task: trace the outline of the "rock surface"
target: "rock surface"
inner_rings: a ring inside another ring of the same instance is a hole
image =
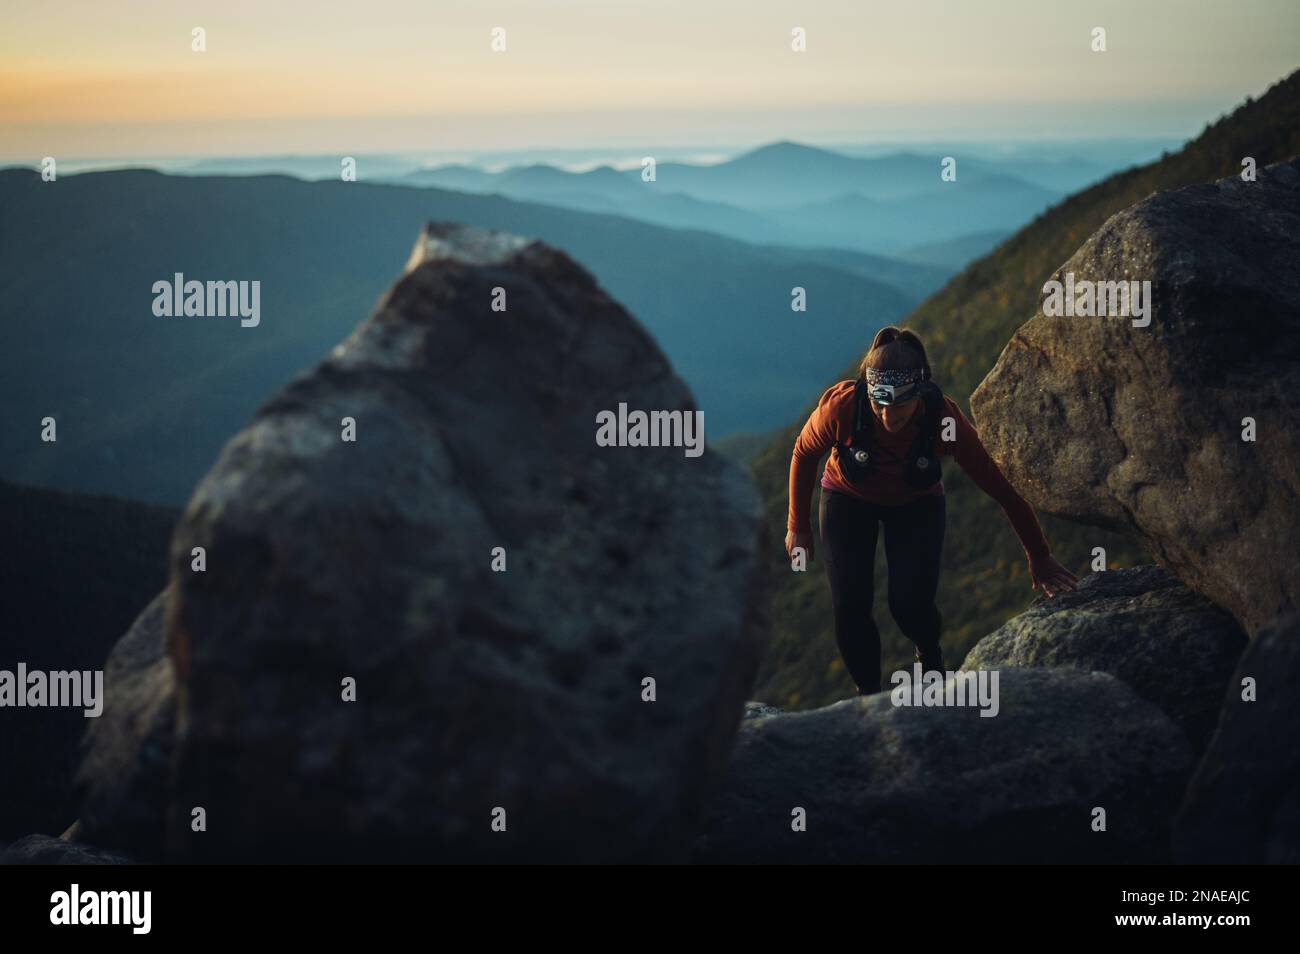
[[[1151,280],[1153,303],[1149,326],[1137,327],[1126,317],[1048,317],[1041,308],[1012,338],[970,401],[985,444],[1026,499],[1040,510],[1096,526],[1135,534],[1174,576],[1233,613],[1249,634],[1300,603],[1300,262],[1300,159],[1261,169],[1256,183],[1235,178],[1154,195],[1110,218],[1052,278],[1096,281]],[[1243,418],[1256,421],[1257,441],[1243,441]]]
[[[41,834],[33,834],[21,838],[0,852],[0,865],[111,865],[132,864],[131,858],[103,850],[83,843]]]
[[[461,227],[430,226],[402,276],[369,319],[322,364],[294,380],[233,439],[195,492],[173,538],[169,649],[177,670],[176,804],[186,812],[170,832],[172,857],[205,860],[672,860],[687,853],[702,800],[724,766],[761,651],[759,501],[747,474],[714,453],[689,458],[681,447],[601,447],[595,443],[597,412],[628,409],[694,411],[693,400],[649,335],[569,257],[540,243]],[[186,822],[190,806],[206,809],[208,831],[194,834]],[[207,572],[190,572],[191,548],[206,548]],[[657,702],[641,701],[647,677],[655,679]],[[356,442],[341,440],[344,419],[355,420]],[[341,700],[348,679],[355,680],[356,702]],[[506,559],[506,572],[493,572],[494,549]]]
[[[1296,701],[1296,687],[1300,682],[1300,615],[1292,614],[1263,629],[1246,650],[1229,685],[1217,731],[1190,784],[1175,826],[1175,841],[1180,861],[1195,863],[1255,864],[1300,864],[1300,714]],[[1243,679],[1254,679],[1255,702],[1243,700]]]
[[[103,714],[89,725],[76,785],[81,808],[79,838],[108,849],[120,849],[142,859],[158,859],[164,854],[173,734],[175,727],[175,684],[172,664],[166,653],[163,625],[169,596],[166,590],[153,599],[113,649],[105,665],[105,704]]]
[[[888,692],[847,700],[822,709],[747,720],[742,725],[725,789],[714,802],[695,856],[701,862],[754,863],[875,863],[1124,862],[1169,860],[1169,821],[1191,768],[1190,748],[1181,731],[1157,708],[1110,675],[1072,670],[1008,669],[999,674],[999,714],[982,718],[976,708],[895,707]],[[1093,808],[1105,808],[1107,831],[1093,831]],[[806,809],[806,832],[792,830],[792,811]]]
[[[960,668],[968,670],[1020,667],[1067,667],[1108,673],[1124,681],[1142,697],[1156,704],[1185,731],[1196,753],[1203,751],[1218,719],[1223,694],[1248,639],[1232,616],[1177,581],[1158,566],[1092,573],[1081,578],[1077,590],[1063,592],[1050,599],[1039,597],[1030,607],[974,646]]]

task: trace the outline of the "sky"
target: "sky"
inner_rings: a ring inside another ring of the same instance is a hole
[[[750,145],[787,138],[816,143],[960,139],[1162,136],[1185,138],[1300,66],[1300,0],[1130,0],[1065,3],[1058,0],[805,0],[799,3],[770,0],[263,0],[80,0],[22,5],[6,0],[0,19],[0,158],[31,163],[43,156],[214,156],[639,146]],[[1094,27],[1106,29],[1106,52],[1092,52]],[[806,30],[806,51],[791,50],[793,29]],[[194,28],[205,31],[206,51],[192,50]],[[496,28],[504,30],[505,51],[491,49]]]

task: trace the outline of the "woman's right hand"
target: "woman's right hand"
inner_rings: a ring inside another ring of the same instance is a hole
[[[785,547],[788,555],[792,560],[794,556],[794,549],[800,547],[804,549],[807,559],[811,561],[813,554],[813,535],[810,531],[800,532],[788,530],[785,540]]]

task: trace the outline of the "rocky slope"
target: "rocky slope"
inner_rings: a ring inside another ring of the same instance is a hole
[[[1081,580],[1077,590],[1035,600],[1031,607],[979,642],[963,661],[962,670],[991,670],[1012,667],[1069,668],[1110,673],[1157,706],[1181,727],[1197,753],[1202,752],[1218,720],[1223,694],[1247,639],[1233,617],[1156,566],[1092,573]]]
[[[1112,676],[1065,669],[1007,669],[1000,672],[998,715],[984,718],[977,707],[898,707],[887,692],[808,712],[750,718],[743,723],[724,790],[714,802],[695,860],[710,863],[1021,863],[1168,861],[1170,820],[1193,760],[1181,731],[1162,713]],[[1093,830],[1095,808],[1105,809],[1106,830]],[[794,829],[794,812],[806,812],[806,831]]]
[[[892,691],[797,714],[749,702],[724,789],[713,804],[694,858],[705,863],[1103,863],[1284,859],[1300,842],[1294,830],[1296,724],[1285,688],[1295,674],[1294,632],[1276,633],[1237,662],[1248,640],[1232,616],[1156,566],[1088,575],[1076,591],[1042,599],[977,645],[962,666],[962,678],[997,672],[997,716],[981,718],[978,707],[898,707]],[[1258,678],[1262,706],[1241,704],[1240,686],[1245,674]],[[1189,780],[1223,710],[1224,719],[1189,789]],[[805,812],[806,831],[792,828],[792,811]],[[1105,809],[1105,831],[1095,829],[1095,809]]]

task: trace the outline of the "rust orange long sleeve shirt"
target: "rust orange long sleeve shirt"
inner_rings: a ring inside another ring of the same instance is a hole
[[[936,456],[952,456],[980,489],[1000,504],[1031,561],[1050,554],[1050,547],[1032,508],[1009,483],[980,440],[975,428],[952,400],[945,395],[946,415],[951,415],[955,423],[954,441],[944,441],[942,424],[936,434]],[[844,381],[832,386],[823,394],[796,441],[790,466],[788,528],[797,532],[808,532],[810,499],[818,462],[836,442],[851,443],[854,411],[854,381]],[[894,505],[909,503],[928,494],[944,494],[943,481],[920,491],[903,480],[904,459],[919,431],[924,404],[903,429],[893,435],[877,424],[873,438],[878,452],[875,456],[875,469],[869,480],[860,487],[845,479],[835,453],[830,456],[822,476],[821,487],[876,503]]]

